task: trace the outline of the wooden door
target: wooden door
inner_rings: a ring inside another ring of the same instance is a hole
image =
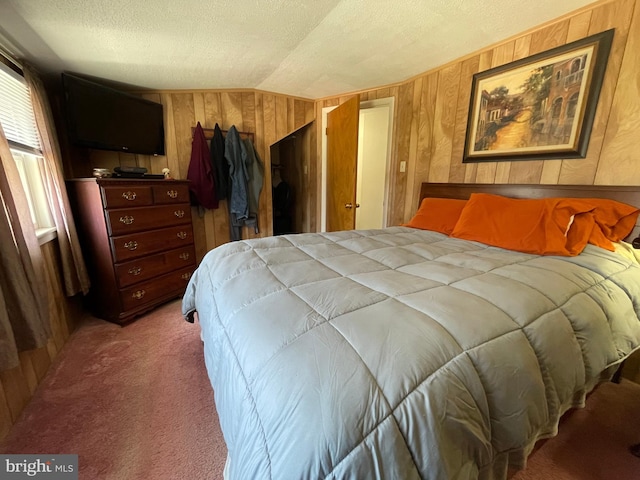
[[[326,195],[326,231],[350,230],[355,228],[356,186],[359,116],[359,96],[357,95],[328,113],[327,120],[327,169],[326,176],[327,180]]]

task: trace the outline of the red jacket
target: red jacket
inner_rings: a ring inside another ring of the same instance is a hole
[[[186,179],[190,180],[190,189],[192,201],[209,209],[218,209],[218,200],[216,195],[215,180],[214,173],[211,164],[209,148],[202,128],[200,122],[198,122],[193,135],[191,156]]]

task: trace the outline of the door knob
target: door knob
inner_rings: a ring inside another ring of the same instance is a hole
[[[353,204],[351,203],[346,203],[345,206],[345,208],[349,209],[353,208]]]

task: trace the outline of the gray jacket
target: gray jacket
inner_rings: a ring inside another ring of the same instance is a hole
[[[231,126],[227,133],[225,140],[225,157],[229,166],[230,186],[231,188],[229,200],[229,207],[230,213],[234,214],[239,221],[249,216],[248,173],[245,161],[242,154],[243,146],[238,132],[235,126]]]
[[[259,209],[259,198],[263,186],[264,172],[264,166],[261,159],[252,142],[249,138],[242,139],[242,155],[245,162],[246,168],[248,175],[248,191],[249,213],[257,216]]]

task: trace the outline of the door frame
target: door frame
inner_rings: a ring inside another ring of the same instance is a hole
[[[390,177],[391,160],[393,137],[393,128],[395,97],[388,97],[380,99],[361,101],[359,106],[361,110],[383,106],[389,106],[389,112],[387,151],[385,178],[384,197],[383,212],[383,226],[387,226],[390,185]],[[340,105],[322,108],[321,145],[321,201],[320,232],[326,232],[326,196],[327,180],[326,176],[327,166],[327,114]]]

